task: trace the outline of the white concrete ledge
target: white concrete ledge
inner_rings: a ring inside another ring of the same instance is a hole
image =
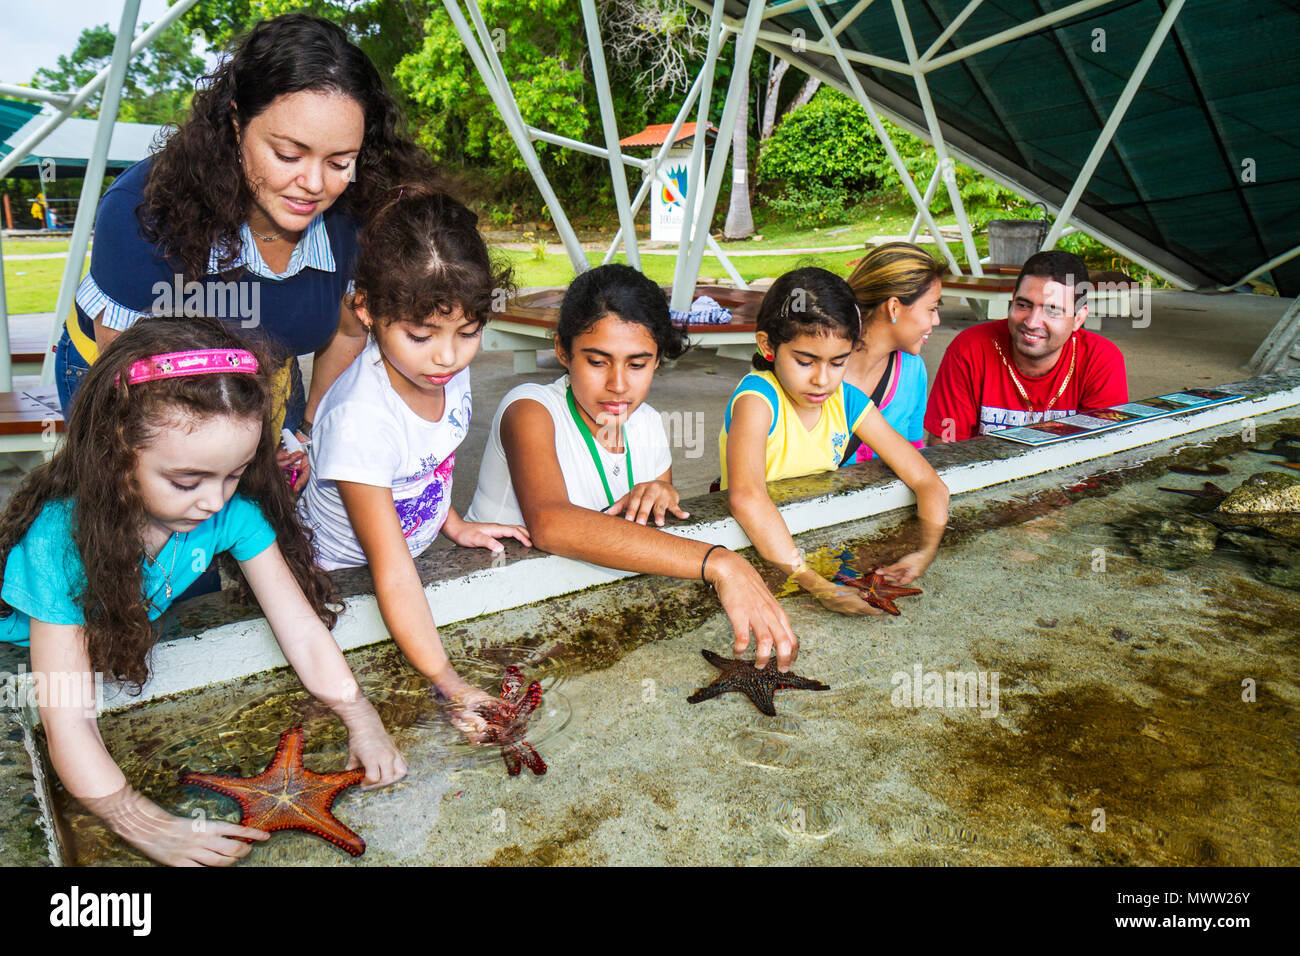
[[[1296,385],[1201,411],[1188,411],[1166,418],[1127,425],[1088,437],[1040,447],[1019,446],[1008,457],[941,465],[938,472],[955,495],[1069,467],[1293,407],[1300,407],[1300,375],[1284,377]],[[424,589],[439,626],[445,626],[615,581],[632,575],[549,554],[431,582]],[[109,710],[287,665],[264,618],[219,625],[195,636],[165,641],[156,646],[153,663],[155,676],[136,698],[109,689],[105,706]],[[913,504],[914,496],[901,481],[893,480],[785,503],[779,509],[793,534],[858,520]],[[350,597],[333,634],[345,651],[389,639],[372,593]],[[672,533],[733,548],[749,547],[750,542],[734,518],[725,517],[674,528]]]

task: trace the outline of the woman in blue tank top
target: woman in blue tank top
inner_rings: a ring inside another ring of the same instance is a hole
[[[924,447],[923,419],[926,407],[927,373],[920,352],[933,328],[939,324],[938,308],[942,285],[942,266],[926,252],[907,242],[893,242],[880,246],[861,259],[848,280],[862,314],[862,333],[848,364],[844,380],[869,395],[892,428],[919,449]],[[842,466],[875,458],[875,452],[865,444],[851,442],[841,462]]]

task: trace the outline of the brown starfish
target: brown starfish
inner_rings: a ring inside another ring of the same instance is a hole
[[[894,601],[896,597],[919,595],[923,593],[921,589],[891,585],[882,575],[877,567],[864,579],[853,577],[842,571],[836,574],[834,580],[839,583],[845,584],[859,589],[867,603],[897,617],[901,613]]]
[[[301,726],[295,726],[282,734],[272,762],[261,774],[248,778],[191,772],[183,772],[179,782],[215,791],[236,800],[241,808],[240,824],[269,832],[287,829],[304,830],[335,844],[354,856],[361,856],[366,845],[363,839],[336,819],[331,812],[332,805],[342,791],[364,780],[363,769],[321,774],[303,768],[304,733]]]
[[[547,765],[534,748],[523,738],[532,714],[541,703],[542,695],[540,682],[533,680],[524,691],[521,670],[516,666],[510,665],[502,685],[502,703],[493,710],[483,713],[490,726],[484,742],[499,744],[502,757],[509,775],[518,776],[525,765],[536,775],[544,775],[547,771]]]
[[[774,692],[779,689],[830,690],[829,686],[819,681],[802,677],[791,672],[782,673],[778,671],[775,658],[769,660],[765,668],[759,670],[752,661],[727,659],[706,649],[701,652],[706,661],[723,672],[712,683],[699,689],[687,698],[688,703],[697,703],[733,691],[745,694],[760,712],[768,716],[775,716]]]

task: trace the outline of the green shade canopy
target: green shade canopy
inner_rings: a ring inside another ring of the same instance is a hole
[[[1229,284],[1300,245],[1300,3],[1291,0],[1186,0],[1070,220],[1097,237],[1137,253],[1166,274],[1197,287]],[[1030,197],[1058,207],[1068,193],[1168,4],[1167,0],[1117,0],[934,69],[925,76],[949,151]],[[845,85],[833,55],[808,48],[823,37],[804,0],[769,3],[764,30],[792,38],[783,42],[760,36],[760,44],[800,66]],[[1072,5],[1065,0],[983,0],[936,53],[935,58]],[[918,91],[910,73],[854,62],[863,89],[881,112],[929,139]],[[838,35],[843,48],[907,64],[907,54],[892,0],[874,0]],[[969,0],[903,0],[918,51],[923,53],[967,7]],[[1300,257],[1271,269],[1271,278],[1282,295],[1300,295]],[[862,2],[843,0],[821,6],[832,26]],[[727,15],[743,18],[747,0],[727,0]]]
[[[38,178],[41,161],[48,159],[54,160],[54,175],[60,178],[74,178],[83,176],[94,141],[98,122],[90,119],[67,119],[57,127],[36,147],[36,151],[26,156],[8,175],[18,178]],[[105,169],[111,174],[118,173],[150,155],[152,146],[163,127],[158,125],[120,122],[115,124]],[[34,114],[39,109],[16,101],[0,101],[0,144],[0,156],[6,156],[45,122],[48,117]],[[19,118],[19,110],[25,110],[22,123],[15,130],[3,125]]]

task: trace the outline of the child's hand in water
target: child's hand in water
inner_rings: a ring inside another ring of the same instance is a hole
[[[266,840],[269,836],[268,832],[220,820],[172,816],[128,785],[113,794],[95,798],[82,798],[81,802],[123,839],[154,860],[169,866],[228,866],[247,855],[253,846],[244,840]]]
[[[501,707],[501,701],[467,683],[455,674],[437,683],[438,692],[450,701],[451,710],[449,719],[453,726],[464,734],[471,744],[483,743],[491,727],[487,718]]]
[[[802,587],[809,591],[824,607],[835,612],[850,615],[879,614],[883,612],[868,603],[859,589],[831,582],[810,570],[804,572],[797,579]]]
[[[349,753],[345,769],[364,768],[367,773],[360,789],[367,790],[391,784],[406,776],[407,764],[385,729],[380,718],[368,701],[361,699],[338,704],[333,708],[348,729],[349,737],[348,743]]]
[[[467,522],[450,512],[442,530],[449,539],[460,547],[483,547],[495,553],[504,551],[504,546],[496,539],[508,537],[514,538],[526,546],[531,547],[531,539],[526,528],[518,525],[505,525],[475,522]]]
[[[680,495],[672,484],[664,481],[656,480],[637,484],[624,496],[607,509],[606,514],[615,515],[626,512],[626,518],[645,525],[652,514],[657,526],[663,526],[668,511],[678,518],[689,518],[689,513],[679,508]]]
[[[906,586],[921,575],[934,559],[935,554],[923,551],[917,551],[905,555],[893,564],[879,568],[879,573],[889,584],[897,586]]]

